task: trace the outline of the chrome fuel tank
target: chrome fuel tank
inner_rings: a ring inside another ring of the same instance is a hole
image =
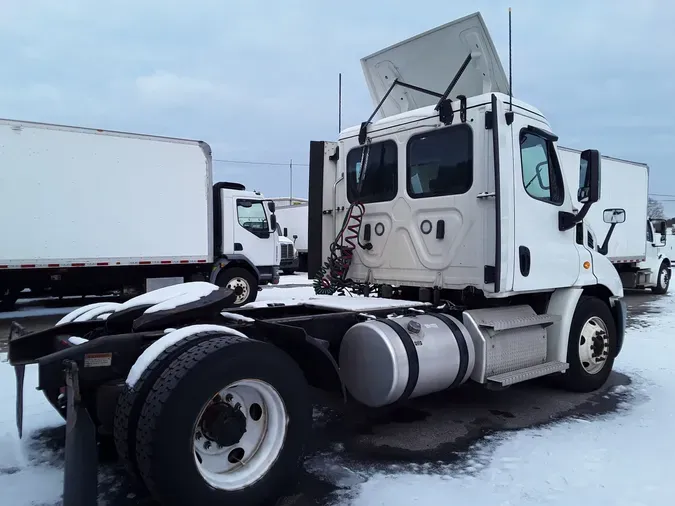
[[[371,407],[378,407],[458,386],[468,380],[474,367],[475,355],[473,343],[467,330],[461,322],[450,315],[429,313],[420,315],[391,318],[380,318],[358,323],[347,331],[340,345],[339,362],[342,378],[349,392],[357,401]]]

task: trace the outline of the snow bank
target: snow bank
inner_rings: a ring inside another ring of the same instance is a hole
[[[206,325],[194,325],[182,328],[168,333],[149,346],[138,358],[132,367],[126,380],[128,386],[133,388],[145,369],[165,350],[179,341],[197,333],[209,331],[219,331],[226,334],[237,335],[243,337],[247,337],[240,332],[225,326],[204,324]]]

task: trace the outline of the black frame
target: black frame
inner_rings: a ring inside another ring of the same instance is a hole
[[[406,191],[408,196],[412,199],[422,199],[438,197],[445,197],[463,195],[469,192],[473,186],[474,180],[474,145],[473,130],[469,124],[465,123],[460,123],[456,125],[439,128],[411,136],[406,143],[406,170],[405,174],[406,180]],[[468,148],[470,152],[471,160],[471,165],[470,169],[471,173],[471,182],[468,188],[463,193],[415,194],[411,194],[410,169],[410,146],[412,141],[421,137],[432,137],[442,135],[453,129],[467,129],[469,132],[469,144]]]
[[[545,203],[558,207],[563,206],[565,201],[565,183],[560,164],[553,143],[558,137],[551,135],[544,131],[531,126],[522,128],[519,132],[519,153],[521,173],[521,180],[525,191],[530,198]],[[551,175],[550,171],[552,166],[560,186],[560,194],[561,200],[558,202],[548,199],[537,197],[533,195],[527,190],[524,175],[524,171],[522,155],[522,147],[520,147],[520,141],[525,134],[531,135],[537,137],[543,141],[546,147],[547,155],[547,162],[549,169],[549,184],[551,184]]]

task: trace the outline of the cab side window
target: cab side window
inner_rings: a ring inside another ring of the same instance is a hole
[[[392,140],[372,143],[364,155],[362,146],[349,151],[347,158],[347,197],[350,202],[373,203],[391,201],[396,197],[398,190],[398,145]],[[366,168],[361,167],[362,162],[366,164]]]
[[[653,242],[653,235],[651,225],[649,221],[647,221],[646,236],[646,240],[649,242]]]
[[[520,133],[521,164],[523,184],[526,191],[532,198],[556,205],[561,205],[564,200],[564,191],[562,174],[551,142],[532,132],[525,130]]]

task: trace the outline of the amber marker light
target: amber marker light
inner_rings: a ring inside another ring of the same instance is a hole
[[[590,270],[591,265],[592,264],[588,261],[585,261],[583,264],[584,269],[588,270],[589,268]]]

